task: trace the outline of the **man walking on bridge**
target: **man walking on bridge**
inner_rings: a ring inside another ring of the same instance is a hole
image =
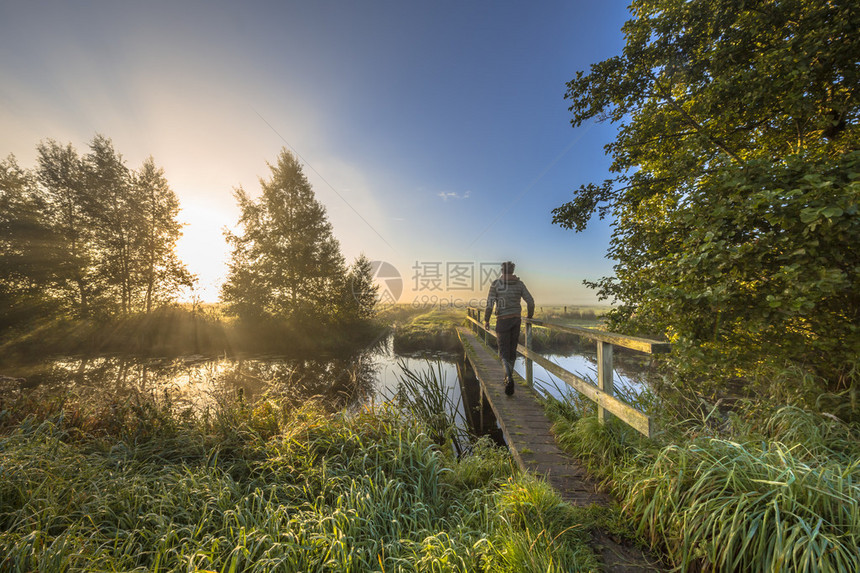
[[[496,310],[496,329],[499,354],[503,362],[506,374],[505,381],[505,391],[508,396],[514,395],[513,369],[517,354],[517,347],[521,323],[521,310],[520,299],[525,300],[527,305],[527,317],[532,319],[535,306],[533,298],[523,282],[513,273],[516,265],[509,261],[502,264],[501,276],[491,284],[487,298],[487,304],[484,317],[485,328],[489,329],[489,322],[495,304]]]

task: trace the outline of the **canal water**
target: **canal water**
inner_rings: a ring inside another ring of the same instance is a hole
[[[317,396],[338,408],[355,408],[379,404],[393,398],[406,368],[418,374],[432,368],[443,381],[458,419],[464,419],[457,370],[458,355],[449,353],[400,355],[393,351],[392,336],[375,347],[352,357],[322,357],[310,361],[271,355],[208,358],[201,356],[186,356],[175,359],[146,359],[111,356],[57,359],[21,370],[3,370],[2,375],[25,378],[23,383],[6,380],[0,385],[0,394],[11,392],[33,392],[47,397],[52,395],[71,396],[81,400],[123,400],[141,393],[166,397],[181,407],[204,408],[239,393],[250,402],[272,395],[292,399],[298,404]],[[552,361],[585,379],[596,379],[596,360],[593,354],[557,354],[545,355]],[[536,364],[534,370],[535,387],[541,393],[563,399],[574,391]],[[615,385],[635,394],[643,387],[635,374],[616,372]],[[519,358],[515,369],[524,377],[524,358]]]

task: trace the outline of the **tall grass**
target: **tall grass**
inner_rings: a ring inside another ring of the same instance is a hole
[[[688,412],[698,412],[698,421],[691,416],[677,423],[663,419],[662,433],[654,440],[645,440],[618,422],[601,426],[588,409],[574,404],[554,404],[548,408],[556,420],[554,430],[564,448],[589,462],[590,468],[604,479],[622,501],[623,510],[654,547],[661,547],[679,570],[852,572],[860,570],[860,427],[827,413],[818,413],[793,406],[778,408],[767,414],[760,403],[748,419],[735,412],[725,420],[715,408],[684,408]]]
[[[225,399],[204,412],[182,409],[162,398],[97,405],[68,400],[40,410],[23,399],[3,405],[14,410],[0,431],[0,571],[102,571],[560,571],[595,570],[598,564],[584,540],[587,525],[541,482],[517,472],[508,454],[482,439],[459,461],[436,445],[421,422],[391,407],[336,414],[313,402],[296,409],[272,396],[256,403]]]
[[[680,447],[664,447],[654,460],[642,467],[628,466],[620,475],[626,509],[638,517],[640,530],[649,532],[652,540],[663,544],[683,570],[701,561],[723,571],[860,571],[860,459],[843,465],[837,461],[816,463],[801,445],[739,443],[726,440],[710,439]]]

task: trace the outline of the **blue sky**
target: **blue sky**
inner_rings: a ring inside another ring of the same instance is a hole
[[[540,303],[584,304],[597,300],[580,282],[611,274],[611,262],[604,258],[611,231],[608,221],[596,223],[579,235],[551,225],[551,210],[569,199],[577,185],[609,176],[603,146],[614,137],[614,127],[603,123],[570,128],[564,83],[592,64],[622,51],[621,27],[628,16],[624,3],[583,1],[518,3],[480,2],[42,2],[0,4],[0,155],[14,154],[22,166],[33,167],[38,141],[50,138],[74,144],[82,153],[96,132],[110,137],[133,169],[152,154],[182,202],[185,235],[178,251],[200,279],[197,296],[212,301],[226,272],[227,249],[220,231],[238,218],[232,189],[240,185],[253,195],[282,146],[289,146],[306,162],[305,171],[330,219],[348,262],[363,251],[370,259],[388,261],[400,271],[406,286],[401,303],[422,295],[466,300],[481,292],[413,290],[415,278],[436,263],[485,263],[511,259]]]

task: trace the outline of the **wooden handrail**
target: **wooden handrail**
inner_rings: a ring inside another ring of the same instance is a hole
[[[597,404],[599,408],[607,410],[647,437],[651,437],[653,431],[651,417],[637,410],[632,406],[622,401],[591,383],[570,372],[534,351],[528,349],[522,345],[518,345],[518,352],[527,359],[533,361]]]
[[[650,417],[615,397],[613,381],[613,345],[651,354],[668,352],[672,349],[669,343],[580,327],[569,326],[542,320],[523,318],[526,325],[525,345],[518,345],[517,352],[526,359],[527,383],[533,384],[531,364],[535,362],[596,403],[598,407],[598,417],[602,423],[612,414],[646,436],[651,437],[653,430],[652,421]],[[531,349],[531,326],[560,330],[597,341],[598,381],[599,385],[595,385],[568,371]],[[468,321],[483,334],[486,343],[487,335],[496,336],[495,332],[485,328],[480,319],[482,310],[470,307],[466,310]]]
[[[615,333],[582,327],[570,326],[543,320],[523,318],[523,322],[529,322],[536,326],[567,332],[597,341],[607,342],[617,346],[639,351],[650,354],[667,353],[671,351],[671,343],[642,338],[633,337]]]

